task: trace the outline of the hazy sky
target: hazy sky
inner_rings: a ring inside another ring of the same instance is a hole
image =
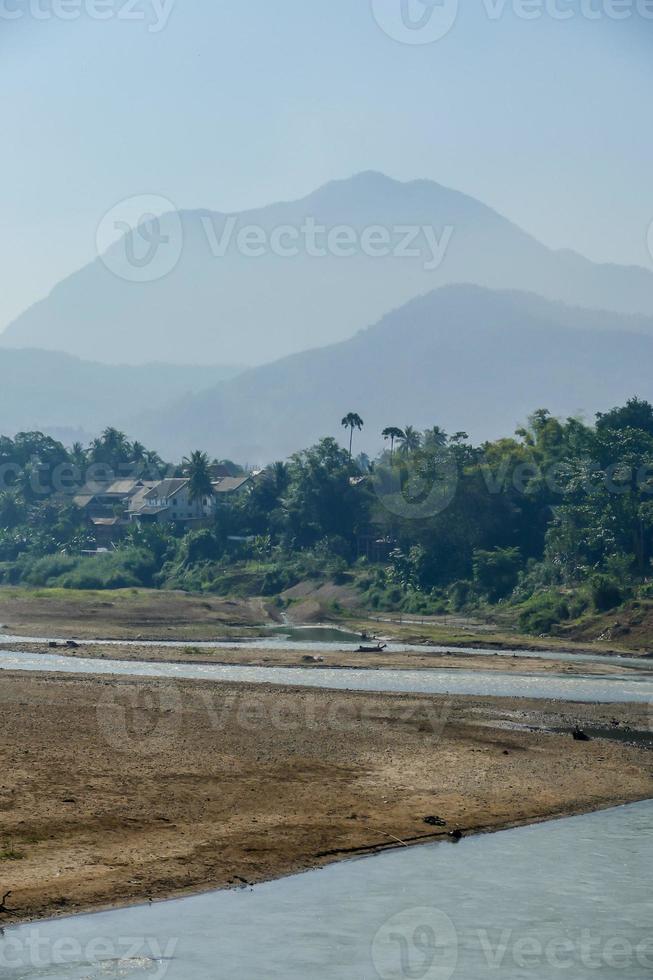
[[[0,298],[0,327],[59,280],[94,256],[96,228],[103,214],[119,200],[137,194],[163,195],[179,206],[232,210],[300,196],[328,180],[371,168],[401,179],[427,177],[479,197],[553,247],[572,247],[595,259],[653,265],[645,240],[653,215],[653,0],[573,0],[547,0],[537,19],[525,20],[516,0],[462,0],[456,21],[444,38],[428,44],[401,43],[400,0],[138,0],[145,19],[128,19],[132,0],[23,0],[21,0],[0,0],[1,155],[0,160],[3,289]],[[410,0],[412,16],[429,15],[421,0]],[[570,19],[558,20],[555,11],[572,11]],[[420,32],[403,30],[411,41]],[[630,15],[618,22],[615,10]],[[524,9],[537,12],[537,0]],[[97,21],[98,12],[114,15]]]

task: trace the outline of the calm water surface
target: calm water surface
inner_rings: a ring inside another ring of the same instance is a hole
[[[498,672],[437,669],[433,670],[252,667],[244,666],[201,664],[172,664],[69,657],[55,654],[40,654],[0,651],[0,670],[50,671],[80,674],[105,674],[256,683],[352,690],[435,694],[442,693],[507,697],[525,697],[587,702],[653,702],[653,677],[651,673],[630,673],[626,676],[579,676],[527,674],[502,675]]]
[[[234,892],[221,892],[168,903],[6,930],[0,945],[0,974],[4,980],[107,980],[148,977],[163,980],[433,980],[557,980],[617,980],[649,980],[653,974],[653,801],[605,812],[446,844],[404,849]]]

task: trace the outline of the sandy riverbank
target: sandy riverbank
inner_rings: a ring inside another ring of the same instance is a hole
[[[388,846],[442,838],[456,828],[472,833],[652,796],[652,754],[645,749],[600,739],[585,743],[544,729],[583,727],[648,729],[645,705],[578,705],[514,699],[373,694],[196,682],[0,673],[3,739],[0,744],[0,895],[12,890],[0,924],[264,880]],[[428,815],[444,819],[446,827],[431,827],[423,822]]]
[[[0,590],[0,621],[2,632],[24,636],[49,636],[78,639],[104,638],[155,641],[180,639],[189,644],[203,640],[255,638],[267,628],[282,623],[282,613],[272,598],[231,598],[142,589],[110,590],[101,592],[2,586]],[[590,639],[591,630],[580,643],[567,638],[525,636],[503,626],[460,615],[432,617],[394,617],[388,613],[369,618],[361,610],[358,618],[345,617],[340,622],[346,629],[389,637],[400,643],[431,646],[438,645],[456,648],[469,646],[492,650],[558,650],[562,652],[587,652],[595,655],[619,653],[634,657],[650,656],[652,631],[645,623],[630,635],[622,630],[615,641]],[[301,617],[302,607],[292,605],[284,615],[295,625],[322,621],[319,616]],[[332,615],[326,621],[338,625]]]
[[[337,668],[376,669],[386,668],[420,670],[434,669],[494,671],[506,674],[562,674],[568,676],[627,676],[633,672],[631,667],[618,664],[548,660],[517,655],[479,655],[457,652],[440,653],[423,650],[404,652],[387,651],[363,655],[355,650],[318,651],[300,646],[292,649],[263,648],[245,644],[216,648],[185,646],[168,647],[161,645],[129,645],[118,643],[81,643],[78,648],[68,648],[62,644],[53,650],[47,644],[19,641],[5,641],[0,638],[0,650],[41,654],[55,654],[75,658],[164,663],[180,663],[274,667],[300,667],[307,670],[326,667]]]

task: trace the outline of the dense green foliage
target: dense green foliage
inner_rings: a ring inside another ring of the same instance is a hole
[[[86,451],[78,445],[69,450],[38,432],[0,440],[3,487],[0,497],[0,578],[6,582],[81,588],[151,586],[228,593],[276,596],[306,578],[352,584],[366,606],[424,613],[466,609],[485,604],[508,603],[517,608],[522,629],[542,633],[589,610],[602,611],[614,608],[638,591],[647,592],[653,554],[653,407],[636,399],[599,416],[594,427],[577,419],[559,420],[539,409],[513,437],[474,447],[463,432],[450,437],[437,426],[422,433],[409,426],[388,426],[379,436],[382,450],[376,459],[350,457],[351,439],[364,423],[354,412],[342,419],[349,439],[345,450],[331,437],[258,475],[246,492],[216,501],[214,521],[193,531],[181,525],[129,526],[112,553],[84,558],[81,552],[94,546],[90,529],[70,499],[89,465],[105,465],[121,475],[189,475],[194,497],[210,493],[209,459],[198,451],[178,467],[165,467],[159,457],[111,428]],[[61,486],[61,471],[67,472],[68,486]]]

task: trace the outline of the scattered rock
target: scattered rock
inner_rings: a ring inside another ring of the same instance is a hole
[[[54,649],[58,648],[58,643],[55,641],[49,641],[48,646],[50,649]]]
[[[76,641],[72,640],[67,640],[65,644],[66,647],[70,649],[78,649],[79,645]]]
[[[448,837],[456,842],[460,841],[464,836],[462,830],[457,829],[448,833]]]
[[[573,732],[573,737],[575,741],[582,742],[588,742],[592,739],[582,730],[578,727],[576,727]]]
[[[447,824],[447,822],[441,818],[437,816],[428,816],[424,818],[424,824],[435,827],[445,827]]]

